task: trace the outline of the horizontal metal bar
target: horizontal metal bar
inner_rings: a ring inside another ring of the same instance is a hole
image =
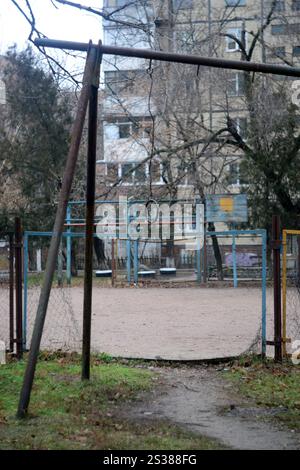
[[[179,199],[172,201],[168,199],[156,200],[154,199],[149,201],[147,200],[132,200],[129,199],[125,200],[96,200],[95,203],[100,204],[131,204],[129,205],[136,204],[145,204],[149,202],[164,203],[175,204],[180,202],[181,203],[189,203],[196,204],[197,202],[201,203],[201,201],[197,201],[194,199]],[[78,201],[69,201],[68,205],[77,205],[75,204],[81,205],[85,204],[85,201],[81,200],[76,200]]]
[[[237,70],[287,76],[300,77],[300,68],[293,68],[295,67],[259,63],[243,61],[238,61],[207,57],[202,57],[193,55],[156,51],[148,49],[129,48],[114,46],[109,46],[84,43],[69,41],[41,38],[34,41],[36,46],[63,49],[68,50],[87,51],[91,47],[99,47],[101,54],[114,55],[146,59],[194,65]]]
[[[283,234],[285,233],[287,235],[300,235],[300,230],[285,229],[283,230]]]

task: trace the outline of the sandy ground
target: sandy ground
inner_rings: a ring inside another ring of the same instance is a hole
[[[135,358],[192,360],[218,358],[239,355],[249,348],[257,336],[261,323],[261,290],[257,288],[120,288],[114,289],[95,287],[93,291],[92,347],[95,352],[104,352],[112,355]],[[60,289],[56,288],[52,290],[42,342],[42,349],[63,349],[80,350],[81,344],[83,289],[78,287]],[[29,346],[39,295],[39,289],[28,289],[28,327],[27,346]],[[272,289],[267,294],[268,316],[268,340],[273,338],[273,300]]]
[[[202,367],[193,368],[152,368],[162,377],[163,385],[142,397],[133,406],[123,410],[124,417],[140,421],[149,420],[165,419],[191,431],[216,439],[227,447],[235,449],[266,450],[291,450],[300,449],[300,434],[275,424],[272,418],[278,413],[283,413],[283,409],[257,407],[254,403],[238,395],[230,382],[222,377],[222,372],[212,367],[206,368]]]
[[[92,350],[118,356],[140,358],[156,358],[185,360],[215,358],[238,355],[245,351],[251,344],[255,338],[259,329],[261,320],[261,293],[259,289],[240,288],[235,290],[231,288],[222,289],[202,288],[178,288],[174,289],[153,288],[143,289],[135,288],[117,289],[95,288],[93,291]],[[51,349],[58,347],[67,337],[71,348],[81,338],[81,324],[83,296],[82,288],[67,289],[62,297],[60,289],[54,289],[51,298],[42,346]],[[32,327],[37,301],[37,291],[29,294],[30,327]],[[271,303],[271,291],[268,296]]]

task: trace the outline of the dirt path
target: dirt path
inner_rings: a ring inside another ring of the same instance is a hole
[[[234,449],[269,450],[300,449],[300,433],[294,433],[289,430],[278,427],[269,419],[280,410],[258,408],[235,394],[230,383],[221,377],[219,372],[214,368],[196,367],[198,368],[177,368],[157,369],[162,379],[164,384],[155,391],[137,404],[130,411],[130,415],[135,419],[166,419],[189,430],[218,440],[226,446]]]

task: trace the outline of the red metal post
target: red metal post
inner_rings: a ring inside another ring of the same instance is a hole
[[[16,304],[16,354],[18,359],[22,359],[23,353],[23,336],[22,332],[23,326],[22,327],[23,319],[22,296],[22,231],[20,218],[16,216],[15,221],[15,282]]]

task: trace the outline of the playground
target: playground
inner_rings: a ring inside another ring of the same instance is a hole
[[[98,353],[103,352],[113,356],[132,358],[184,360],[202,360],[237,356],[245,352],[255,343],[256,352],[260,352],[261,292],[259,288],[241,287],[237,289],[223,288],[150,288],[146,289],[132,288],[109,288],[93,287],[92,325],[92,350]],[[52,290],[41,348],[53,350],[58,349],[81,350],[83,293],[81,287],[64,288],[65,312],[59,319],[57,312],[57,297],[61,289],[56,288]],[[272,334],[272,293],[270,288],[267,292],[269,314],[267,325],[270,338]],[[28,321],[28,340],[31,336],[36,309],[30,307]],[[29,289],[30,305],[37,305],[39,290]]]
[[[247,353],[257,353],[264,357],[269,354],[268,347],[275,348],[274,361],[282,361],[282,347],[287,357],[287,344],[292,342],[286,325],[293,326],[286,307],[281,319],[281,232],[279,215],[273,215],[272,222],[273,280],[274,291],[267,291],[267,233],[265,229],[243,230],[239,227],[248,222],[247,195],[218,194],[201,200],[198,196],[192,201],[184,201],[184,208],[177,199],[175,206],[170,201],[166,213],[160,203],[154,200],[121,202],[116,210],[114,201],[104,204],[96,200],[95,187],[97,140],[97,115],[100,66],[103,53],[130,56],[128,49],[112,48],[100,45],[67,43],[67,41],[36,40],[37,45],[88,51],[82,89],[73,126],[71,143],[52,232],[24,232],[24,259],[22,267],[22,240],[20,223],[15,223],[16,325],[16,339],[14,338],[13,289],[13,268],[9,274],[9,335],[10,353],[17,346],[17,357],[21,358],[30,343],[30,351],[19,401],[17,416],[22,419],[27,413],[39,350],[70,351],[82,351],[82,380],[90,380],[91,351],[126,358],[196,361],[237,357]],[[134,52],[134,56],[146,59],[176,62],[248,71],[294,75],[285,68],[253,63],[250,67],[243,62],[231,62],[141,50]],[[79,205],[86,207],[84,218],[70,209],[70,195],[88,103],[89,107],[86,201],[75,201],[75,209]],[[186,263],[187,252],[192,250],[192,271],[196,275],[195,288],[159,289],[155,287],[140,289],[139,277],[177,273],[176,252],[182,264]],[[71,284],[74,254],[82,237],[84,241],[84,289]],[[128,289],[116,287],[121,242],[125,243],[125,255]],[[214,272],[218,281],[228,281],[225,274],[232,276],[232,286],[209,285],[212,263],[208,256],[210,246],[215,258]],[[30,286],[31,255],[36,252],[36,272],[41,274],[42,285]],[[149,240],[158,244],[158,250],[148,253],[152,262],[156,255],[157,265],[151,266],[142,261]],[[93,276],[100,277],[109,273],[114,289],[93,286]],[[238,284],[241,267],[251,274],[252,286]],[[45,268],[42,267],[42,251],[47,239],[51,240],[47,249]],[[111,243],[110,267],[105,252],[107,240]],[[67,284],[63,284],[63,272],[67,273]],[[300,278],[298,258],[296,281]],[[45,238],[40,245],[35,237]],[[96,271],[93,247],[96,253],[97,263]],[[24,295],[22,300],[22,283],[24,281]],[[100,206],[94,215],[97,201]],[[78,242],[75,251],[72,241]],[[84,229],[84,234],[76,231]]]

